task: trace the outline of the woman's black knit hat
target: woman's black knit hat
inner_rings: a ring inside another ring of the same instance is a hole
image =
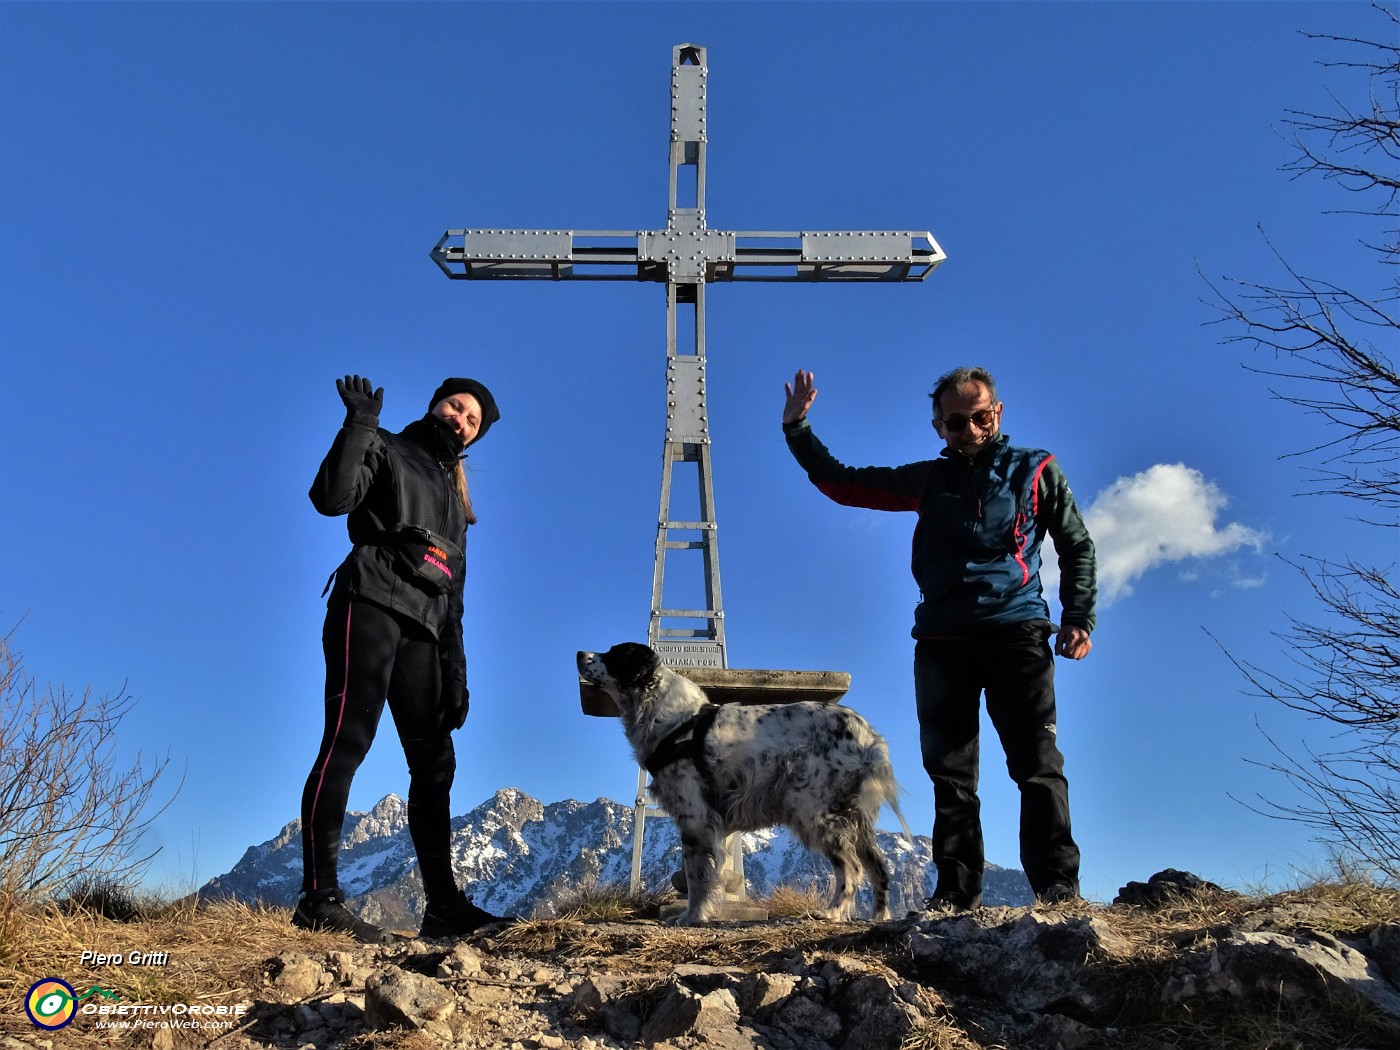
[[[500,415],[495,399],[485,385],[471,378],[447,378],[435,391],[429,403],[429,412],[440,401],[455,394],[467,393],[476,398],[482,408],[482,419],[476,436],[473,440],[473,444],[484,436],[491,425],[499,419]]]

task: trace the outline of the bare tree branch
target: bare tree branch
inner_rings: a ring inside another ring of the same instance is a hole
[[[170,801],[152,810],[156,783],[169,764],[163,758],[148,769],[139,752],[129,767],[119,766],[115,752],[117,730],[135,702],[124,689],[114,696],[95,698],[90,689],[79,697],[52,685],[41,692],[4,636],[0,638],[0,893],[20,898],[45,897],[78,878],[100,876],[119,883],[135,877],[154,854],[140,854],[140,837]]]
[[[1257,764],[1280,774],[1304,801],[1283,804],[1261,798],[1255,810],[1312,827],[1341,854],[1359,858],[1381,877],[1400,884],[1400,591],[1393,582],[1395,566],[1311,556],[1292,564],[1310,585],[1316,612],[1307,618],[1290,617],[1290,629],[1277,634],[1290,666],[1272,670],[1228,656],[1252,688],[1252,694],[1331,726],[1333,747],[1290,752],[1265,733],[1278,758]],[[1284,277],[1276,284],[1233,278],[1208,281],[1221,322],[1236,330],[1223,341],[1244,344],[1273,363],[1245,367],[1274,381],[1270,395],[1322,420],[1329,437],[1289,455],[1307,461],[1312,495],[1344,497],[1370,510],[1362,521],[1391,531],[1400,526],[1400,373],[1387,353],[1400,345],[1400,324],[1391,310],[1400,297],[1400,280],[1388,276],[1377,294],[1365,294],[1298,271],[1269,243]],[[1296,157],[1282,169],[1297,177],[1317,177],[1336,185],[1359,203],[1346,213],[1380,221],[1380,239],[1361,243],[1384,267],[1400,263],[1400,46],[1393,42],[1400,19],[1382,6],[1372,5],[1388,23],[1384,42],[1308,33],[1309,38],[1346,49],[1349,58],[1321,63],[1366,78],[1365,104],[1348,104],[1334,92],[1331,112],[1286,111]]]

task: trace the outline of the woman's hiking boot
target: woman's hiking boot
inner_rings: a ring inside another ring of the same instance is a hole
[[[515,921],[511,918],[495,916],[476,906],[472,899],[460,892],[444,901],[430,903],[425,911],[419,936],[426,939],[440,939],[466,936],[487,925]]]
[[[345,907],[343,891],[337,889],[306,893],[302,896],[292,916],[292,925],[309,930],[346,933],[358,941],[368,944],[389,944],[396,939],[393,934],[357,917]]]

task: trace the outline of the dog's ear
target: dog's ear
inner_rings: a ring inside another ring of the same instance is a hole
[[[613,646],[603,656],[603,661],[610,675],[624,688],[631,688],[642,684],[654,677],[660,665],[660,659],[651,648],[641,643],[625,642]]]

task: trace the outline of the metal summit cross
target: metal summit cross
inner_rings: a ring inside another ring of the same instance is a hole
[[[669,197],[666,227],[658,230],[614,231],[459,229],[447,230],[430,255],[451,279],[632,280],[666,284],[666,428],[648,640],[668,664],[703,686],[715,702],[780,702],[801,699],[837,700],[849,686],[849,675],[835,672],[743,671],[728,669],[721,595],[705,387],[705,296],[708,283],[735,281],[923,281],[946,256],[928,232],[828,232],[722,231],[708,228],[705,214],[708,72],[705,48],[685,43],[672,48]],[[704,609],[666,608],[663,598],[667,554],[676,550],[700,550],[703,563]],[[695,463],[699,502],[698,521],[672,519],[672,473],[676,463]],[[633,847],[632,890],[639,888],[643,820],[661,812],[646,803],[645,772],[640,770]],[[605,695],[583,691],[584,709],[591,714],[616,714]],[[742,852],[731,847],[730,854],[742,887]]]

